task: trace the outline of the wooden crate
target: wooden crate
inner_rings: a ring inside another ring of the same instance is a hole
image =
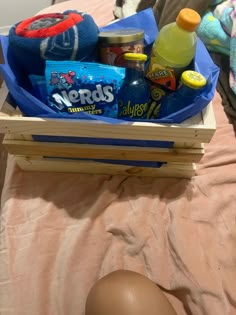
[[[215,131],[216,127],[213,109],[211,102],[202,113],[180,124],[163,124],[132,122],[112,125],[97,121],[34,118],[24,117],[6,101],[7,90],[4,84],[0,89],[1,100],[3,104],[0,110],[0,132],[5,134],[3,143],[10,154],[14,155],[16,162],[22,170],[39,171],[74,172],[98,174],[114,174],[142,176],[175,177],[190,178],[195,174],[196,164],[204,154],[204,144],[210,141]],[[35,141],[32,135],[51,136],[84,137],[100,139],[106,138],[119,139],[163,141],[174,142],[173,147],[169,148],[132,146],[104,145]],[[94,159],[129,161],[155,161],[164,162],[160,168],[152,167],[121,165],[94,161]]]

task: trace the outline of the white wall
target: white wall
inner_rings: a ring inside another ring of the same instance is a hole
[[[2,33],[6,32],[9,26],[24,19],[32,16],[42,9],[49,6],[51,4],[51,0],[0,0],[0,33]]]

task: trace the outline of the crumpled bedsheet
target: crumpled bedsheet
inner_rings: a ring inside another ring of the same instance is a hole
[[[87,293],[97,279],[116,269],[129,269],[145,274],[161,288],[179,315],[236,315],[236,197],[236,142],[234,128],[228,121],[224,112],[220,96],[217,92],[213,101],[217,124],[217,130],[210,144],[206,146],[206,152],[200,163],[196,176],[191,179],[174,179],[55,173],[23,172],[15,164],[13,158],[9,157],[1,203],[0,238],[0,315],[30,315],[64,315],[84,315],[84,306]],[[102,4],[103,0],[97,0],[96,5]]]
[[[18,169],[10,156],[8,163],[7,174],[2,197],[1,227],[0,234],[0,314],[28,315],[37,314],[61,314],[80,315],[84,314],[84,304],[88,291],[97,279],[116,269],[129,269],[145,274],[158,284],[170,301],[179,315],[193,314],[222,315],[236,315],[236,197],[236,142],[233,126],[229,124],[223,110],[220,97],[217,93],[213,103],[217,119],[217,130],[211,142],[207,147],[196,176],[189,180],[183,179],[145,178],[54,173],[24,172]]]

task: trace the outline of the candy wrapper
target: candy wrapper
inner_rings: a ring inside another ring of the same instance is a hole
[[[117,112],[118,108],[117,101],[117,95],[125,74],[125,69],[120,67],[115,67],[98,63],[63,61],[46,61],[46,82],[48,94],[48,103],[51,108],[58,112],[65,112],[71,114],[82,112],[86,112],[92,115],[100,115],[110,117],[117,118]]]

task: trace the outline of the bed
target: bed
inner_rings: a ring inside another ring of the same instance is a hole
[[[216,91],[213,103],[217,124],[217,129],[211,142],[206,148],[206,152],[199,165],[196,176],[191,179],[174,179],[55,173],[23,172],[16,166],[12,157],[8,157],[5,181],[1,201],[0,250],[0,314],[28,315],[35,314],[58,314],[83,315],[85,300],[89,290],[96,280],[108,273],[118,269],[125,269],[137,271],[149,277],[160,287],[175,309],[178,315],[202,314],[213,315],[236,315],[236,197],[236,143],[234,127],[225,113],[220,94]],[[46,11],[63,11],[65,7],[79,9],[92,14],[99,25],[105,25],[114,18],[112,12],[115,1],[85,1],[73,0],[46,9]]]

